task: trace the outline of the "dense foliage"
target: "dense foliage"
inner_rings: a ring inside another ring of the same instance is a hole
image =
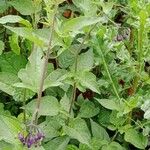
[[[25,150],[29,149],[34,150],[133,150],[144,149],[149,149],[150,119],[150,0],[38,0],[1,0],[0,5],[0,83],[0,150]]]

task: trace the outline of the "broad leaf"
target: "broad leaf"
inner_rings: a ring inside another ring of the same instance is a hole
[[[62,81],[68,76],[65,76],[66,71],[62,69],[59,69],[55,70],[49,74],[46,78],[44,82],[44,89],[46,89],[50,87],[55,87],[61,85],[62,85]]]
[[[41,49],[39,48],[38,48],[34,50],[31,54],[29,58],[29,60],[28,64],[27,64],[25,69],[21,69],[18,74],[18,77],[21,79],[22,83],[15,84],[15,86],[20,87],[26,88],[31,90],[36,93],[38,92],[40,86],[40,82],[44,66],[45,57],[43,57],[43,53]]]
[[[78,117],[85,118],[90,118],[98,114],[99,112],[99,108],[94,105],[95,104],[87,100],[85,100],[82,104],[80,109],[79,112]]]
[[[62,107],[65,111],[69,112],[69,110],[71,102],[69,98],[68,98],[66,94],[65,94],[60,101],[60,103]]]
[[[105,129],[95,122],[91,120],[91,125],[92,133],[93,137],[95,137],[101,140],[111,141],[110,140],[109,136]]]
[[[75,58],[75,56],[71,51],[67,50],[63,52],[59,55],[58,59],[60,68],[61,67],[62,68],[66,68],[72,65],[73,65]]]
[[[148,143],[148,138],[141,133],[138,133],[135,129],[131,128],[132,129],[128,129],[125,133],[125,136],[124,137],[126,141],[132,144],[136,147],[140,149],[145,149]]]
[[[63,137],[59,137],[54,139],[50,141],[46,144],[44,146],[45,150],[51,150],[49,149],[56,150],[66,150],[67,145],[69,142],[70,138],[67,136],[61,136]]]
[[[0,24],[13,23],[20,23],[27,26],[28,27],[32,27],[29,21],[26,20],[19,16],[15,15],[6,15],[8,16],[4,16],[0,18]]]
[[[0,72],[0,90],[4,92],[5,92],[10,95],[14,95],[15,89],[15,87],[13,87],[13,84],[19,81],[18,77],[12,73],[4,72]]]
[[[71,32],[78,33],[79,31],[80,30],[84,27],[94,24],[98,23],[99,22],[103,23],[107,22],[107,19],[102,17],[93,17],[79,16],[81,17],[74,18],[64,22],[62,25],[61,29],[62,33],[66,33]]]
[[[15,33],[20,36],[22,36],[22,37],[27,39],[31,41],[40,46],[43,46],[45,43],[41,37],[40,39],[40,35],[39,37],[32,28],[22,27],[17,27],[3,26],[5,27],[11,31]]]
[[[68,145],[66,149],[67,150],[80,150],[74,145]]]
[[[119,143],[113,141],[113,142],[110,143],[110,144],[103,146],[101,150],[126,150],[126,149],[122,147]]]
[[[80,8],[86,16],[91,16],[96,15],[97,9],[96,5],[92,2],[94,1],[88,0],[73,0],[73,2],[76,6]]]
[[[119,110],[120,108],[118,102],[114,101],[116,100],[103,99],[99,99],[95,98],[102,106],[110,110]]]
[[[84,120],[79,118],[74,118],[76,119],[71,119],[69,123],[69,126],[64,126],[63,129],[65,133],[71,137],[71,138],[76,139],[80,142],[85,144],[89,145],[89,140],[90,142],[91,137],[90,133],[85,121]]]
[[[19,56],[15,54],[12,52],[8,52],[3,54],[0,56],[0,70],[3,72],[7,72],[14,73],[16,76],[18,72],[21,68],[25,67],[26,63],[26,59],[22,56]]]
[[[82,73],[78,73],[76,77],[77,82],[81,84],[82,86],[91,90],[94,92],[98,93],[99,94],[100,93],[97,81],[96,82],[96,77],[93,73],[89,72],[80,72]]]
[[[54,116],[58,114],[59,112],[60,106],[57,99],[55,97],[49,96],[44,96],[46,97],[42,97],[39,111],[39,115],[46,116]],[[33,100],[26,105],[25,108],[26,110],[32,114],[33,114],[34,110],[35,112],[36,107],[36,103],[37,99]]]
[[[23,15],[33,15],[31,14],[35,13],[35,9],[34,4],[32,0],[25,0],[22,4],[22,0],[12,0],[14,1],[10,1],[9,4],[10,4],[18,11]]]
[[[0,140],[0,146],[1,150],[14,150],[14,145],[6,142],[2,140],[1,142]]]
[[[91,49],[87,51],[88,52],[83,53],[80,55],[79,56],[77,62],[77,71],[80,71],[78,72],[83,71],[88,71],[92,69],[94,62],[94,57],[93,52]],[[75,70],[73,69],[75,69],[75,65],[73,65],[71,69]]]
[[[98,138],[92,138],[90,141],[91,148],[85,144],[80,143],[79,148],[79,150],[101,150],[101,149],[103,145],[107,145],[108,143],[108,141],[102,140],[101,140]]]
[[[32,98],[35,94],[35,93],[28,89],[20,88],[15,88],[15,90],[13,94],[13,99],[16,101],[21,102],[26,101]]]
[[[9,117],[4,115],[0,115],[0,139],[5,141],[11,144],[17,145],[18,144],[19,146],[20,142],[17,137],[19,132],[23,129],[22,128],[20,122],[19,123],[17,119],[13,117]]]
[[[59,136],[60,135],[60,131],[59,131],[61,127],[61,126],[58,121],[57,118],[58,120],[58,116],[54,116],[52,117],[48,117],[47,116],[46,121],[42,122],[39,126],[42,130],[44,133],[45,137],[45,141],[48,141],[54,138]]]

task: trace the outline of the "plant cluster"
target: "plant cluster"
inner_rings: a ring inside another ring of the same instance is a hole
[[[149,0],[23,0],[1,0],[0,5],[0,100],[0,149],[5,150],[25,150],[29,149],[34,150],[133,150],[140,149],[145,150],[149,148],[150,120],[150,4]]]

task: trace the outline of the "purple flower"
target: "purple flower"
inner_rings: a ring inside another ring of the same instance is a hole
[[[29,134],[26,138],[26,143],[28,148],[30,148],[35,142],[34,136],[31,134]]]
[[[18,138],[25,146],[25,138],[23,134],[21,133],[18,134]]]
[[[26,137],[21,133],[18,134],[18,138],[23,144],[24,145],[25,145],[29,148],[31,148],[32,145],[36,146],[40,144],[40,143],[43,139],[44,138],[44,134],[41,132],[37,131],[36,133],[29,133]]]

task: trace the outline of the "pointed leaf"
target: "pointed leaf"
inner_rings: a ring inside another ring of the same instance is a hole
[[[78,117],[85,118],[90,118],[98,114],[99,112],[99,108],[94,105],[95,104],[87,100],[85,100],[82,104],[80,109],[79,112]]]
[[[0,18],[0,24],[13,23],[20,23],[27,26],[28,27],[32,27],[32,26],[28,20],[26,20],[19,16],[15,15],[6,15],[8,16],[4,16]]]
[[[16,76],[18,72],[21,68],[25,67],[26,63],[26,59],[22,56],[21,55],[19,56],[15,54],[12,52],[8,52],[3,54],[0,56],[0,68],[2,72],[9,72],[15,74]]]
[[[71,137],[71,138],[76,139],[80,142],[85,144],[89,145],[89,140],[90,142],[91,137],[90,133],[85,121],[84,120],[79,118],[77,118],[70,120],[69,125],[70,126],[64,126],[63,129],[65,133]]]
[[[83,86],[89,89],[90,89],[95,92],[99,94],[100,93],[97,81],[96,82],[96,77],[93,73],[89,72],[82,72],[76,76],[78,82]]]
[[[46,97],[42,97],[41,102],[39,113],[39,115],[46,116],[54,116],[58,114],[59,112],[60,106],[57,99],[55,97],[49,96],[44,96]],[[35,112],[36,106],[36,101],[38,99],[36,99],[34,100],[33,100],[26,105],[26,110],[32,114],[33,114],[34,110]]]
[[[28,88],[29,89],[36,93],[38,92],[40,85],[39,86],[43,70],[44,64],[44,58],[45,60],[44,56],[42,59],[43,54],[42,50],[39,48],[38,48],[34,50],[31,54],[29,58],[29,60],[28,64],[27,64],[25,69],[21,69],[18,74],[18,77],[21,79],[22,83],[15,84],[15,86],[20,87]]]
[[[18,77],[15,75],[11,73],[5,72],[0,72],[0,91],[1,89],[4,93],[5,92],[10,95],[14,95],[15,89],[15,87],[13,87],[13,84],[19,81]]]
[[[141,133],[138,133],[135,129],[131,128],[132,129],[128,129],[125,133],[125,136],[124,137],[126,141],[132,144],[136,147],[140,149],[145,149],[148,143],[148,138]]]
[[[66,150],[67,145],[69,142],[70,138],[67,136],[61,136],[63,137],[59,137],[54,139],[50,141],[46,144],[44,146],[45,150],[49,150],[51,148],[53,150]]]
[[[10,4],[18,11],[23,15],[33,15],[31,14],[35,13],[35,11],[34,4],[32,0],[25,0],[23,3],[22,0],[12,0],[14,1],[10,1],[9,4]]]
[[[108,134],[105,129],[98,124],[92,120],[91,121],[91,125],[92,133],[93,137],[95,137],[101,140],[111,141],[110,140],[110,139]]]

